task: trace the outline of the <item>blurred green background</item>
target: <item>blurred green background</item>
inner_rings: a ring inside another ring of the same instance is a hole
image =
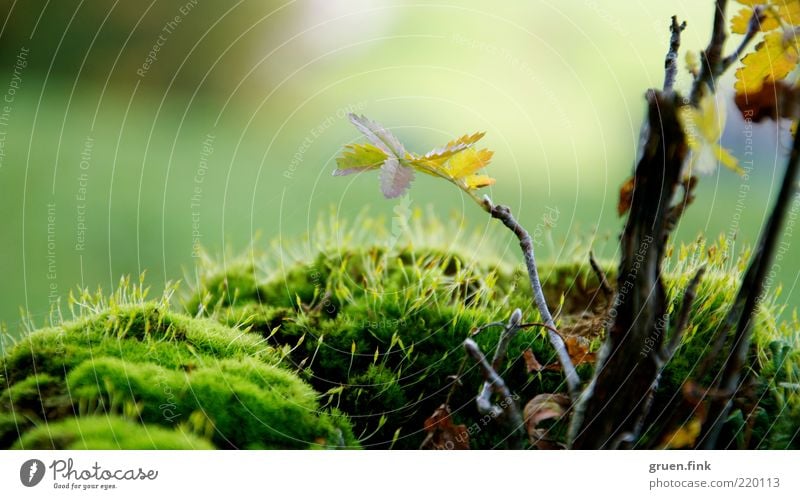
[[[697,51],[707,43],[713,9],[713,1],[434,1],[219,1],[3,0],[0,4],[0,92],[6,95],[0,124],[0,274],[0,319],[12,333],[20,328],[20,306],[41,324],[51,303],[76,286],[113,288],[120,276],[146,271],[154,288],[193,272],[197,242],[213,253],[244,250],[258,232],[262,244],[273,238],[300,238],[332,204],[338,217],[350,220],[367,205],[371,213],[391,216],[399,202],[381,199],[376,175],[332,179],[335,158],[341,147],[359,136],[344,116],[349,110],[364,113],[392,128],[410,149],[422,152],[463,133],[486,130],[485,146],[495,150],[493,200],[510,204],[531,230],[541,225],[545,211],[558,209],[558,216],[538,251],[542,258],[558,259],[576,236],[595,246],[604,258],[615,258],[620,221],[616,215],[617,190],[633,167],[646,87],[661,87],[670,15],[689,20],[682,47]],[[785,131],[773,124],[756,125],[753,171],[746,179],[724,170],[702,179],[698,200],[681,222],[677,238],[687,241],[699,236],[736,235],[737,245],[754,242],[780,179],[787,146]],[[479,232],[491,222],[454,189],[428,178],[418,178],[411,193],[411,205],[459,216]],[[798,252],[789,246],[774,279],[785,284],[781,300],[797,305]],[[723,144],[743,154],[745,125],[730,111]],[[516,259],[514,240],[498,241]],[[731,89],[730,73],[720,88]]]

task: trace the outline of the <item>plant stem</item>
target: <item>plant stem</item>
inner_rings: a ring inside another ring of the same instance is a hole
[[[480,412],[484,414],[490,414],[495,417],[501,414],[505,415],[507,424],[512,428],[513,434],[518,437],[514,443],[521,448],[524,441],[524,422],[513,396],[502,378],[488,362],[476,342],[471,339],[466,339],[463,344],[466,351],[476,362],[481,371],[486,382],[491,386],[492,390],[500,394],[502,398],[501,406],[493,405],[479,397],[476,401]]]
[[[488,196],[484,196],[482,205],[485,210],[494,218],[499,220],[516,235],[519,241],[529,278],[534,302],[540,314],[542,320],[547,326],[548,338],[556,353],[565,375],[567,386],[570,396],[573,401],[577,400],[580,392],[580,379],[568,353],[563,339],[557,332],[555,324],[546,302],[539,277],[531,236],[518,222],[514,217],[509,207],[501,205],[495,205]]]

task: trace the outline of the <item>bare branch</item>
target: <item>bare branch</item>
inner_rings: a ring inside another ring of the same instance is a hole
[[[701,67],[700,72],[695,80],[691,91],[690,98],[692,105],[697,106],[703,96],[706,86],[713,91],[716,79],[720,76],[724,69],[722,63],[722,50],[727,37],[726,26],[726,15],[725,15],[727,0],[716,0],[715,13],[711,38],[707,47],[701,54]]]
[[[723,59],[722,64],[722,71],[726,70],[740,58],[743,52],[760,30],[761,25],[765,17],[763,6],[755,6],[751,17],[748,24],[748,28],[739,45],[734,52]]]
[[[752,325],[752,318],[763,292],[764,282],[774,254],[779,235],[790,201],[796,190],[796,180],[800,163],[800,135],[796,134],[781,187],[775,204],[761,235],[741,284],[734,303],[726,316],[723,327],[726,332],[734,331],[730,353],[726,360],[722,375],[715,389],[726,396],[712,400],[702,435],[701,447],[709,449],[715,447],[721,429],[728,416],[734,397],[738,388],[741,374],[750,344]]]
[[[522,314],[520,309],[515,309],[501,333],[493,358],[491,365],[495,372],[500,370],[506,356],[510,342],[516,334],[521,328],[521,320]],[[478,405],[486,407],[490,405],[490,400],[493,389],[491,383],[487,380],[484,384],[480,393]]]
[[[520,441],[524,441],[524,422],[513,396],[502,378],[488,362],[475,341],[467,338],[464,342],[464,347],[467,353],[475,360],[482,372],[484,378],[491,387],[493,392],[499,393],[502,398],[500,406],[491,403],[487,398],[483,398],[483,392],[476,400],[478,409],[482,414],[489,415],[493,417],[504,415],[508,424],[518,436]]]
[[[677,62],[681,39],[681,34],[687,25],[685,21],[679,24],[677,20],[677,16],[672,16],[670,28],[671,33],[669,49],[665,59],[665,76],[663,90],[666,92],[672,91],[677,73]]]
[[[608,297],[614,296],[614,291],[608,282],[605,272],[601,269],[599,265],[595,259],[592,250],[589,254],[589,259],[590,265],[593,271],[596,275],[599,281],[600,287],[604,294]]]
[[[684,294],[680,310],[674,325],[673,331],[668,343],[665,347],[662,357],[665,362],[672,358],[679,347],[687,326],[692,306],[696,297],[697,288],[705,271],[705,267],[700,267],[695,274],[689,283]]]
[[[483,199],[484,207],[492,217],[499,220],[516,235],[520,243],[529,277],[534,302],[543,321],[548,326],[548,338],[556,353],[564,372],[568,389],[572,400],[577,400],[580,389],[580,379],[570,358],[563,339],[556,332],[556,327],[546,302],[539,277],[535,259],[532,241],[530,235],[517,221],[507,206],[499,205],[494,205],[489,197],[485,195]]]

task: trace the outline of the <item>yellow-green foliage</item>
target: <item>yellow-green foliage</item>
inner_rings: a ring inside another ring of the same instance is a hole
[[[213,449],[212,445],[205,439],[180,429],[169,429],[156,425],[144,425],[116,416],[103,416],[71,417],[37,427],[27,432],[15,443],[13,448],[17,449],[112,450],[120,449],[129,450],[158,450],[163,449],[196,450]]]
[[[452,376],[458,372],[463,359],[462,342],[476,326],[505,319],[515,307],[521,307],[526,321],[538,321],[538,313],[532,309],[526,274],[491,257],[465,257],[471,250],[463,246],[416,247],[407,242],[388,246],[338,234],[329,247],[318,243],[318,253],[309,252],[293,261],[283,255],[279,267],[270,256],[253,253],[223,269],[209,259],[194,292],[186,301],[187,309],[213,318],[225,324],[243,326],[262,335],[322,393],[327,407],[335,407],[349,414],[358,438],[365,447],[416,448],[424,438],[423,421],[446,399]],[[797,446],[797,380],[797,338],[787,338],[775,321],[776,311],[772,302],[766,302],[755,320],[756,340],[748,370],[754,386],[757,409],[743,414],[747,429],[733,418],[727,428],[731,436],[748,435],[747,441],[731,442],[731,446],[782,447]],[[653,412],[657,419],[667,417],[662,408],[681,395],[681,383],[695,377],[697,366],[735,293],[742,264],[722,258],[728,248],[695,246],[683,248],[667,271],[667,288],[674,310],[698,264],[707,266],[707,276],[699,288],[684,345],[666,368]],[[602,313],[607,302],[597,294],[598,283],[582,254],[567,263],[541,266],[544,288],[553,309],[559,309],[558,324],[566,327]],[[521,333],[512,343],[501,374],[523,403],[538,394],[566,390],[558,369],[527,373],[521,353],[529,347],[543,365],[554,361],[553,353],[541,330],[530,329]],[[472,401],[482,381],[478,372],[469,366],[450,402],[457,422],[470,425],[481,420]],[[504,447],[505,428],[490,422],[471,434],[473,448]],[[489,356],[496,345],[499,331],[495,327],[480,334],[476,341]],[[776,344],[787,350],[776,376]],[[585,381],[592,368],[586,363],[578,368]],[[430,230],[417,233],[430,238]]]
[[[85,295],[76,301],[81,311],[73,322],[31,332],[7,351],[0,364],[4,388],[0,393],[0,447],[113,448],[119,447],[170,448],[328,448],[357,445],[345,418],[334,411],[320,411],[316,392],[294,374],[279,365],[281,357],[258,335],[227,327],[207,319],[189,317],[169,310],[167,300],[147,301],[142,293],[120,299],[119,290],[115,299],[107,300]],[[158,429],[152,441],[145,439],[152,428]],[[79,439],[84,427],[88,429],[85,442]],[[49,441],[50,432],[61,437]],[[131,434],[114,435],[117,429]]]

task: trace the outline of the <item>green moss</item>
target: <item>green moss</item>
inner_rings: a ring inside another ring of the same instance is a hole
[[[41,425],[24,434],[14,446],[13,449],[44,449],[89,450],[93,449],[110,450],[122,449],[129,450],[205,450],[215,448],[207,440],[180,429],[168,429],[155,425],[144,425],[137,421],[131,421],[115,416],[88,416],[77,418],[69,418]]]
[[[417,448],[423,439],[423,421],[447,398],[452,376],[458,373],[463,360],[462,342],[476,326],[505,319],[516,306],[522,309],[526,321],[538,321],[538,313],[532,309],[527,274],[489,258],[464,258],[458,248],[449,250],[368,246],[322,251],[306,260],[266,274],[250,271],[248,289],[259,289],[256,294],[243,291],[231,306],[205,306],[205,314],[223,323],[240,325],[260,334],[302,372],[310,384],[326,395],[323,402],[348,414],[364,447]],[[666,284],[673,314],[695,269],[702,264],[708,269],[697,294],[688,331],[678,353],[665,369],[653,412],[664,418],[663,408],[681,394],[681,386],[689,379],[708,384],[711,376],[698,380],[698,361],[706,354],[735,293],[742,263],[724,258],[726,247],[712,253],[703,244],[681,248],[675,262],[667,267]],[[750,370],[759,384],[757,410],[742,412],[749,438],[740,442],[742,447],[785,447],[786,436],[798,425],[791,418],[799,406],[777,392],[789,390],[764,368],[775,356],[766,346],[780,336],[773,306],[765,303],[757,316]],[[561,331],[584,336],[594,350],[601,344],[602,326],[611,299],[600,292],[597,278],[581,255],[581,259],[539,268],[548,301],[558,311]],[[564,381],[557,369],[528,373],[520,357],[528,347],[542,364],[554,362],[553,353],[541,330],[532,329],[520,333],[512,343],[501,373],[523,403],[539,393],[564,392]],[[482,381],[476,369],[468,367],[450,401],[457,423],[471,424],[481,420],[472,401]],[[473,448],[504,447],[507,430],[493,422],[471,434]],[[204,296],[216,296],[213,288],[225,280],[226,271],[210,266],[188,303],[196,303]],[[491,355],[500,331],[493,327],[476,338],[486,354]],[[592,375],[591,363],[577,367],[584,381]],[[246,276],[227,273],[227,282],[244,281]],[[729,424],[732,433],[744,434],[736,420]],[[787,341],[793,352],[797,352],[797,341]],[[613,284],[613,265],[606,265]]]
[[[209,319],[193,318],[169,310],[164,302],[141,301],[127,304],[96,303],[90,312],[72,322],[32,332],[6,352],[0,363],[0,372],[6,373],[0,404],[0,443],[5,447],[48,424],[53,425],[66,417],[77,416],[79,425],[85,417],[101,414],[120,415],[147,425],[176,429],[198,435],[219,448],[331,448],[357,445],[347,420],[338,412],[320,410],[316,392],[296,375],[280,365],[281,354],[267,345],[261,336],[221,325]],[[66,425],[65,431],[75,427]]]

